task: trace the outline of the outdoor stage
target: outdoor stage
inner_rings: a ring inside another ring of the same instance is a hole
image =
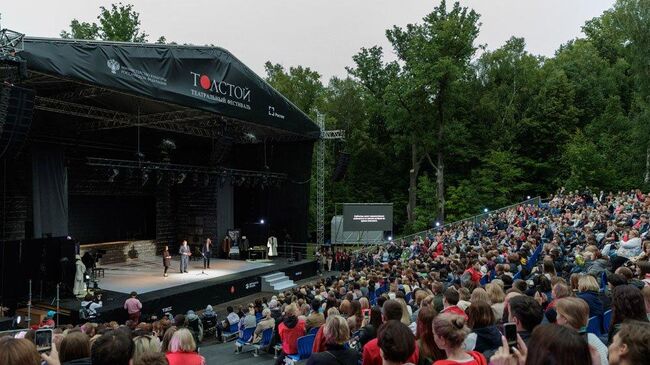
[[[261,276],[276,272],[282,272],[293,280],[300,280],[316,275],[316,265],[314,261],[306,260],[290,263],[285,259],[279,258],[272,261],[248,261],[215,259],[211,260],[211,269],[205,269],[202,275],[203,261],[190,261],[188,273],[180,274],[178,259],[174,260],[166,278],[163,275],[162,259],[142,259],[135,263],[110,264],[101,266],[105,271],[105,278],[100,278],[99,286],[104,294],[103,307],[100,311],[102,321],[116,320],[123,323],[128,317],[122,305],[132,291],[138,292],[138,297],[143,304],[142,318],[147,318],[153,315],[159,317],[166,312],[183,315],[188,310],[197,310],[205,308],[207,304],[215,305],[253,294],[261,292]],[[70,318],[64,322],[77,323],[80,300],[71,298],[61,300],[62,313],[70,313]]]

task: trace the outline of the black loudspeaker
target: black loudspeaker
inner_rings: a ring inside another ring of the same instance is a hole
[[[345,176],[348,166],[350,162],[350,154],[346,152],[340,152],[336,167],[334,172],[332,176],[333,181],[337,182],[342,180]]]
[[[0,157],[12,158],[19,154],[31,127],[34,107],[35,94],[34,90],[28,89],[6,84],[0,85]]]

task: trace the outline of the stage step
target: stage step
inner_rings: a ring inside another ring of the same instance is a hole
[[[293,288],[297,285],[283,273],[281,272],[271,274],[262,276],[262,291],[269,292],[278,292]]]

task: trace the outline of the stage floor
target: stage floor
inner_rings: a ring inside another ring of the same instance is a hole
[[[162,258],[140,259],[127,263],[102,265],[106,277],[100,278],[99,285],[102,289],[122,293],[128,293],[134,290],[141,294],[188,284],[222,277],[228,275],[274,266],[274,262],[211,259],[210,269],[203,270],[203,261],[190,261],[188,267],[188,273],[180,273],[180,259],[173,260],[168,272],[168,277],[163,276]]]

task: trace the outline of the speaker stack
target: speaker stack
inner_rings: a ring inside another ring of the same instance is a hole
[[[35,91],[5,83],[0,85],[0,158],[12,158],[18,155],[22,149],[28,134],[31,127],[34,107]]]
[[[342,180],[345,176],[348,166],[350,162],[350,154],[346,152],[340,152],[338,161],[333,174],[332,178],[334,182],[338,182]]]

